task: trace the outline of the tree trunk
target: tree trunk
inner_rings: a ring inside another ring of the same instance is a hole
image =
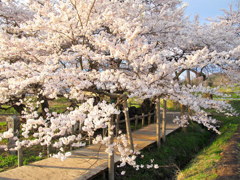
[[[114,148],[112,154],[108,154],[108,179],[110,180],[114,180]],[[111,128],[113,125],[113,119],[114,121],[113,117],[114,117],[113,115],[110,121],[109,120],[108,129],[108,135],[110,138],[110,144],[113,144],[114,142],[114,134],[112,129]]]
[[[190,70],[187,70],[186,83],[191,85],[191,77]]]
[[[47,118],[47,112],[45,110],[46,108],[49,109],[49,105],[48,100],[46,97],[43,96],[39,98],[44,101],[41,105],[42,113],[43,118]]]
[[[163,107],[162,122],[162,138],[164,142],[166,139],[166,118],[167,104],[166,100],[163,100]]]
[[[131,150],[135,151],[134,150],[134,148],[132,134],[131,130],[130,121],[128,107],[127,101],[126,99],[123,103],[124,112],[126,125],[127,135]]]
[[[190,70],[187,70],[187,77],[186,81],[187,79],[187,84],[191,85],[191,77]],[[189,117],[191,113],[191,111],[189,107],[187,105],[188,117],[189,120]]]

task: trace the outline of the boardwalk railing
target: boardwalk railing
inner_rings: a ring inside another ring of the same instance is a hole
[[[105,147],[99,144],[95,145],[92,145],[85,147],[72,151],[72,156],[67,159],[63,162],[52,158],[48,158],[40,161],[38,161],[26,166],[24,166],[0,173],[0,178],[17,179],[31,180],[36,179],[62,179],[75,180],[73,179],[85,180],[95,176],[97,173],[100,177],[103,173],[108,171],[107,167],[108,159],[107,153],[105,151]],[[133,132],[134,141],[137,145],[136,150],[141,150],[146,147],[156,142],[156,124],[151,124]],[[172,132],[179,127],[178,126],[170,122],[170,118],[168,123],[167,120],[166,135]],[[115,154],[114,158],[114,162],[117,163],[120,158],[119,154]],[[168,114],[167,119],[172,116],[175,114]],[[131,121],[134,122],[134,120]]]
[[[147,113],[149,114],[135,115],[135,116],[130,118],[129,120],[131,121],[135,121],[135,128],[133,129],[137,129],[139,121],[141,118],[141,122],[142,128],[145,124],[145,119],[147,116],[148,121],[147,121],[149,125],[151,123],[151,119],[152,115],[154,118],[154,113]],[[125,123],[125,119],[121,120],[120,119],[119,123]]]
[[[149,125],[156,122],[156,112],[151,113],[149,112],[146,114],[142,113],[141,115],[136,115],[132,117],[129,118],[129,121],[131,125],[131,129],[138,130],[136,129],[142,128],[146,125]],[[120,115],[117,115],[115,118],[115,129],[116,127],[115,135],[118,135],[118,131],[119,131],[122,124],[126,123],[126,120],[124,119],[120,119]],[[8,124],[8,128],[9,128],[13,127],[16,131],[16,127],[17,127],[15,123],[20,121],[17,121],[16,117],[12,118],[9,117]],[[178,115],[180,115],[180,112],[167,112],[166,115],[166,119],[173,119]],[[18,155],[18,165],[21,166],[23,165],[23,153],[21,148],[17,153]],[[106,129],[104,129],[102,130],[103,136],[108,136],[109,134],[108,130]],[[91,146],[93,137],[89,137],[86,141],[89,146],[90,144]],[[78,132],[74,132],[74,131],[78,131],[76,127],[73,127],[73,134]],[[52,153],[50,151],[51,147],[49,147],[47,148],[48,154]],[[160,138],[165,138],[165,136],[161,136],[158,134]],[[165,130],[162,129],[162,131],[161,129],[162,135]],[[70,148],[70,150],[74,150],[74,148]],[[114,164],[114,159],[113,162],[112,164]],[[163,110],[162,112],[159,113],[163,113]],[[162,127],[164,126],[162,125],[161,125]]]

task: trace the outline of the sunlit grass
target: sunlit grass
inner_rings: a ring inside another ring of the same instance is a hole
[[[214,140],[212,144],[199,153],[197,157],[182,171],[178,174],[177,179],[180,180],[186,180],[215,179],[217,176],[217,163],[220,161],[221,157],[221,153],[226,145],[228,141],[233,135],[236,131],[238,127],[240,122],[240,118],[238,117],[226,117],[220,116],[215,118],[221,121],[223,125],[220,129],[221,135],[220,135]],[[240,101],[235,101],[231,103],[238,111],[239,113],[240,109]]]

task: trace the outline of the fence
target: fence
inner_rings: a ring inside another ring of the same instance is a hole
[[[157,122],[156,121],[156,114],[155,112],[151,113],[149,112],[146,114],[142,113],[141,115],[133,115],[135,116],[129,118],[130,124],[132,125],[131,128],[133,130],[137,130],[137,129],[149,124]],[[12,128],[14,131],[15,136],[19,136],[18,131],[19,133],[20,125],[20,118],[14,115],[12,116],[7,116],[6,118],[8,130],[10,128]],[[123,130],[119,127],[123,124],[127,122],[126,121],[125,119],[120,119],[120,115],[117,115],[115,118],[115,135],[117,135],[120,129],[121,130]],[[23,164],[23,149],[19,149],[16,153],[18,154],[18,166],[22,166]],[[168,119],[172,119],[176,117],[176,115],[179,115],[179,112],[167,112]],[[14,146],[15,140],[11,138],[8,141],[8,148],[10,148]],[[88,137],[90,138],[86,139],[87,144],[90,145],[92,144],[92,138]],[[107,129],[103,129],[101,133],[105,136],[109,135],[107,133]],[[48,155],[51,153],[51,148],[49,145],[46,150]],[[73,127],[73,133],[76,133],[77,127]],[[78,125],[77,125],[78,127],[80,126]]]

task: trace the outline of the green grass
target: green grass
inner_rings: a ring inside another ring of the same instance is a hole
[[[217,163],[220,161],[221,157],[221,153],[226,145],[228,141],[233,135],[236,131],[239,125],[240,119],[239,117],[226,117],[220,116],[215,118],[219,119],[222,123],[223,124],[220,129],[221,133],[211,145],[210,145],[198,154],[196,158],[182,171],[178,174],[177,179],[180,180],[186,180],[215,179],[217,176]],[[233,101],[232,104],[238,111],[239,113],[240,109],[240,101]]]
[[[232,87],[230,86],[228,87],[221,87],[219,90],[220,92],[225,93],[231,96],[228,98],[240,98],[240,86],[236,86]],[[220,97],[215,97],[218,98],[222,98]]]
[[[52,106],[49,108],[50,112],[52,112],[63,113],[66,109],[66,108],[69,106],[64,104],[62,105],[56,105]]]
[[[55,112],[60,113],[64,112],[69,105],[70,105],[69,101],[65,98],[59,98],[53,101],[49,101],[49,108],[51,112]],[[4,115],[5,114],[18,114],[16,110],[12,107],[7,105],[3,105],[0,107],[5,108],[6,108],[6,110],[2,109],[0,109],[0,114]],[[41,110],[41,108],[39,108],[39,113]]]
[[[133,106],[137,108],[140,108],[143,101],[141,99],[135,98],[129,98],[128,101],[128,105],[129,107],[133,107]]]
[[[46,158],[46,154],[44,153],[43,152],[44,156],[43,157],[39,157],[39,152],[41,152],[43,148],[39,145],[38,146],[34,146],[30,148],[24,148],[23,151],[23,164],[26,165],[32,162],[41,160],[45,158]],[[18,163],[18,159],[17,155],[13,155],[8,153],[9,152],[2,152],[0,156],[0,172],[13,168],[17,167]]]
[[[62,98],[55,99],[54,102],[61,103],[67,103],[68,101],[68,99],[64,97],[60,97]]]
[[[25,158],[23,162],[24,165],[26,165],[32,162],[41,160],[44,158],[37,156],[28,156],[30,157]]]
[[[11,155],[3,156],[5,155],[0,155],[0,172],[5,170],[11,167],[16,167],[17,165],[17,160],[18,160],[16,155]]]
[[[7,131],[7,122],[0,122],[0,133],[2,133],[6,131]],[[2,139],[4,140],[0,141],[0,145],[7,145],[5,144],[9,141],[6,139]]]
[[[6,126],[7,124],[7,122],[0,122],[0,126]]]
[[[144,102],[140,99],[136,98],[129,98],[128,101],[128,105],[129,107],[133,107],[133,106],[137,108],[141,108],[141,104]],[[167,109],[171,111],[179,111],[180,109],[180,105],[178,103],[174,102],[171,100],[167,100]],[[160,106],[163,107],[163,99],[160,99]]]
[[[238,93],[225,93],[230,96],[228,97],[214,96],[214,98],[226,100],[227,99],[236,99],[240,98],[240,94]]]
[[[7,129],[7,122],[0,122],[0,133],[2,133],[6,131]],[[0,141],[0,143],[1,143],[1,142]]]
[[[70,102],[65,98],[59,98],[57,99],[53,100],[55,101],[49,101],[49,108],[51,112],[63,113],[70,104]]]
[[[18,159],[17,155],[9,155],[9,154],[5,156],[4,155],[0,155],[0,172],[1,172],[8,169],[12,168],[17,167],[18,163]],[[27,156],[29,157],[24,157],[24,159],[23,164],[26,165],[32,162],[37,161],[43,159],[42,157],[36,156]]]
[[[232,93],[231,94],[231,98],[240,98],[240,94]]]
[[[237,85],[233,87],[230,86],[226,87],[222,87],[218,90],[221,92],[240,92],[240,86],[237,86]]]
[[[0,109],[0,114],[17,114],[16,110],[14,108],[7,105],[3,105],[0,107],[5,108],[8,110]]]

